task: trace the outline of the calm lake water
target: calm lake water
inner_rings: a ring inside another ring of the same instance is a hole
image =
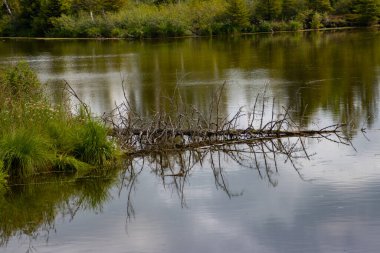
[[[178,88],[184,101],[206,112],[212,96],[224,84],[221,107],[224,115],[234,114],[241,106],[252,107],[258,93],[265,93],[270,100],[275,97],[275,110],[290,106],[292,119],[308,128],[320,128],[339,122],[349,123],[342,133],[351,140],[352,145],[345,145],[324,139],[304,139],[309,160],[302,150],[291,160],[280,154],[264,156],[259,145],[252,148],[242,145],[240,153],[205,150],[134,159],[125,162],[124,169],[98,173],[92,178],[78,179],[72,176],[58,176],[31,180],[22,185],[13,185],[0,200],[0,252],[111,252],[380,252],[380,123],[379,119],[380,53],[380,30],[352,30],[308,33],[291,33],[252,35],[238,38],[186,39],[140,41],[98,40],[38,40],[4,39],[0,41],[0,68],[11,62],[26,60],[36,71],[54,100],[60,93],[63,79],[70,83],[80,97],[89,104],[95,114],[100,115],[111,110],[124,100],[122,82],[128,100],[140,113],[147,116],[166,109],[165,102]],[[164,176],[178,171],[182,167],[188,170],[186,177]],[[283,141],[291,145],[299,140],[291,138]]]

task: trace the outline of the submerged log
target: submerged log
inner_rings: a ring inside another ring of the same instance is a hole
[[[165,134],[165,135],[176,136],[201,137],[225,137],[242,139],[252,137],[272,137],[279,138],[283,137],[300,136],[310,136],[314,135],[335,133],[340,132],[339,127],[343,126],[343,124],[339,125],[335,125],[327,128],[328,129],[314,130],[296,130],[292,131],[286,130],[281,130],[249,129],[251,128],[245,129],[219,130],[194,130],[186,129],[188,130],[174,129],[155,129],[154,131],[150,131],[145,129],[112,129],[112,136],[125,135],[146,136],[155,134],[159,136]],[[336,127],[332,130],[331,127]]]
[[[195,130],[189,129],[185,130],[177,129],[139,129],[135,128],[129,129],[113,129],[112,135],[123,142],[127,154],[141,154],[155,152],[192,149],[208,148],[218,146],[229,145],[248,144],[264,142],[270,140],[285,138],[324,138],[336,142],[343,143],[349,145],[349,141],[343,136],[341,136],[341,130],[342,124],[330,126],[319,130],[304,130],[298,129],[292,130],[270,129],[253,129],[249,128],[245,129],[215,130]],[[329,136],[335,136],[337,140],[332,140]]]

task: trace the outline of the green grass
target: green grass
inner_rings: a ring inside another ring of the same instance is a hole
[[[7,175],[3,170],[3,165],[4,167],[3,161],[0,161],[0,196],[1,194],[1,193],[5,191],[7,183]]]
[[[108,130],[103,123],[92,117],[90,113],[82,109],[75,114],[71,113],[71,108],[66,104],[53,106],[42,93],[42,87],[35,74],[26,63],[19,63],[10,67],[0,74],[0,170],[0,184],[4,184],[6,177],[15,178],[22,178],[43,172],[58,171],[65,171],[76,172],[81,175],[85,174],[96,168],[107,166],[117,154],[116,144],[107,135]]]
[[[27,176],[37,172],[35,171],[45,171],[51,163],[51,146],[48,139],[37,133],[33,133],[33,128],[30,129],[18,128],[9,133],[3,135],[0,141],[0,159],[3,164],[3,170],[11,176]]]
[[[106,128],[98,122],[91,119],[89,119],[78,129],[77,136],[77,143],[75,143],[75,148],[73,151],[74,156],[80,160],[92,165],[102,165],[106,161],[111,159],[114,152],[114,147],[112,142],[108,139],[107,132],[108,132]]]

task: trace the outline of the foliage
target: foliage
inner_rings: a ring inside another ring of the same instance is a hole
[[[191,17],[190,22],[190,26],[189,30],[195,35],[214,34],[219,33],[221,26],[221,22],[219,21],[224,13],[225,13],[228,6],[226,1],[220,0],[214,0],[206,1],[198,0],[194,0],[190,2],[187,16]]]
[[[189,0],[185,1],[171,0],[143,0],[138,2],[123,0],[18,0],[4,0],[0,9],[0,36],[40,36],[73,37],[106,37],[133,38],[215,34],[244,31],[249,31],[251,26],[257,26],[264,21],[275,22],[286,21],[289,25],[293,21],[302,22],[304,28],[320,27],[323,23],[331,27],[350,25],[376,25],[379,20],[379,0],[259,0],[255,1],[237,0]],[[317,19],[320,15],[328,17],[320,24]]]
[[[4,165],[2,161],[0,161],[0,196],[6,189],[7,181],[7,177],[6,173],[3,170]]]
[[[258,0],[258,2],[256,8],[256,15],[260,18],[269,21],[274,20],[280,15],[281,11],[281,0]]]
[[[303,27],[302,23],[294,20],[293,20],[289,22],[288,25],[288,30],[291,31],[297,31],[302,29]]]
[[[245,0],[229,0],[224,19],[230,29],[237,30],[241,30],[248,27],[250,25],[249,20],[250,13],[249,12]]]
[[[41,85],[35,74],[24,61],[7,69],[1,74],[0,85],[0,157],[1,171],[12,178],[29,176],[37,173],[54,170],[86,173],[92,169],[104,166],[116,155],[116,144],[108,138],[107,129],[103,124],[92,118],[89,112],[81,110],[76,114],[72,114],[69,106],[62,104],[53,107],[44,96]]]
[[[281,11],[281,15],[284,20],[290,20],[294,19],[301,8],[300,6],[297,6],[297,4],[296,0],[283,0],[282,2]]]
[[[41,86],[35,73],[31,70],[26,62],[21,62],[12,68],[7,69],[2,73],[0,73],[0,89],[2,96],[5,96],[9,99],[21,100],[24,102],[32,101],[40,98],[42,91]]]
[[[261,22],[257,25],[254,27],[254,31],[257,32],[272,32],[273,30],[272,23],[268,21],[263,21]]]
[[[264,21],[254,27],[254,31],[257,32],[266,32],[285,31],[298,31],[302,29],[303,28],[302,23],[293,20],[288,22],[280,21],[271,21],[273,22],[268,21]]]
[[[121,37],[132,37],[137,38],[144,37],[175,36],[184,35],[189,26],[189,20],[185,18],[184,9],[179,5],[162,6],[148,5],[139,5],[128,11],[118,13],[110,18],[96,17],[93,19],[84,13],[78,16],[70,16],[64,15],[53,20],[54,27],[50,32],[50,36],[81,37],[108,37],[112,36]]]
[[[378,0],[354,0],[353,3],[353,12],[358,15],[358,21],[360,25],[372,25],[377,23],[379,19],[380,13],[380,1]]]
[[[323,27],[322,22],[322,15],[320,13],[316,12],[312,14],[311,21],[310,25],[312,29],[319,29]]]
[[[319,12],[321,13],[331,11],[332,9],[330,2],[330,0],[308,0],[308,5],[311,10],[315,12]]]

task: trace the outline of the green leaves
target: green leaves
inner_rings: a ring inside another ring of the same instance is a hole
[[[362,25],[372,25],[377,23],[379,19],[380,13],[380,1],[378,0],[354,0],[353,3],[353,12],[359,15],[358,20],[358,22]]]

